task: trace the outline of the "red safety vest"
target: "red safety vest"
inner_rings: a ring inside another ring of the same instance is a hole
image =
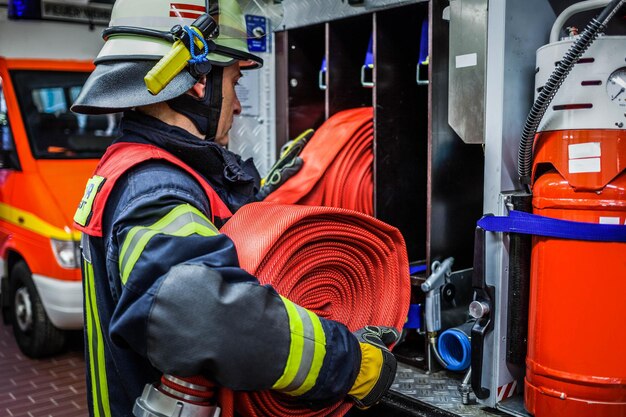
[[[181,168],[193,176],[202,187],[209,200],[211,212],[211,220],[214,224],[217,219],[222,223],[232,216],[232,213],[207,181],[197,172],[178,158],[161,148],[152,145],[127,142],[114,144],[110,146],[100,161],[92,178],[89,182],[83,198],[79,206],[79,212],[86,203],[91,205],[87,214],[83,220],[78,220],[79,215],[75,216],[75,225],[78,230],[92,236],[102,237],[102,217],[107,200],[118,179],[126,172],[136,165],[149,160],[165,160]]]

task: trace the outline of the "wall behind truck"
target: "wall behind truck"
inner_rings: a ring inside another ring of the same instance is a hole
[[[266,175],[275,159],[276,153],[276,143],[275,139],[276,133],[275,79],[274,44],[274,35],[270,34],[261,46],[258,42],[252,44],[254,49],[250,52],[260,56],[265,62],[261,69],[243,72],[243,76],[239,81],[239,85],[235,88],[242,107],[242,114],[234,119],[233,126],[230,135],[229,149],[245,158],[253,158],[256,166],[262,176]]]
[[[101,37],[103,27],[97,26],[90,28],[90,25],[83,23],[74,23],[51,21],[29,20],[8,20],[6,6],[0,5],[0,56],[8,58],[76,60],[93,60],[104,43]]]

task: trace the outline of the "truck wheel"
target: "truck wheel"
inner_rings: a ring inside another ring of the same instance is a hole
[[[0,304],[2,316],[2,322],[5,326],[11,324],[11,304],[12,302],[10,297],[8,277],[0,278]]]
[[[33,358],[41,358],[59,353],[63,349],[65,342],[65,333],[54,326],[49,320],[32,279],[31,273],[27,265],[23,261],[17,263],[12,269],[10,277],[10,292],[13,303],[13,308],[11,316],[14,336],[21,351],[27,356]]]

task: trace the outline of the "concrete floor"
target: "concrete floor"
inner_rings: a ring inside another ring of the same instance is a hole
[[[14,339],[11,327],[0,324],[0,417],[84,417],[88,415],[87,409],[84,370],[85,366],[82,343],[82,335],[78,332],[71,334],[67,349],[64,354],[52,358],[40,360],[33,360],[26,357],[19,351]]]

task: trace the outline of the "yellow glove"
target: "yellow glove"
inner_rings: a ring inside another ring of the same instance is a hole
[[[400,339],[400,333],[395,328],[378,326],[367,326],[354,333],[360,344],[362,356],[360,370],[354,383],[348,394],[355,402],[358,408],[364,409],[370,407],[378,402],[388,390],[394,380],[397,367],[397,362],[394,356],[387,347]]]
[[[315,130],[309,129],[288,143],[285,149],[281,154],[279,159],[272,167],[266,177],[261,180],[261,188],[256,195],[257,201],[261,201],[278,188],[301,169],[304,161],[298,155],[303,151],[304,147],[313,134]]]

